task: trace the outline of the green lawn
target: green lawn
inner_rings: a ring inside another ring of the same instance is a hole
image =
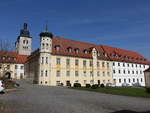
[[[109,87],[94,89],[82,87],[80,88],[74,88],[74,87],[71,89],[76,89],[80,90],[91,91],[95,92],[104,93],[118,95],[130,96],[137,97],[141,97],[150,98],[150,93],[146,93],[144,88],[130,88],[116,87]]]

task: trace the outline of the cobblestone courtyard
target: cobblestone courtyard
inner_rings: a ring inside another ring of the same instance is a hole
[[[135,112],[142,113],[150,113],[150,99],[142,98],[136,98],[132,97],[120,96],[105,94],[91,92],[85,91],[74,90],[66,88],[56,87],[51,87],[34,85],[30,84],[25,81],[19,81],[20,85],[21,85],[19,89],[17,91],[11,92],[8,93],[4,95],[0,95],[0,101],[5,103],[6,107],[12,110],[13,113],[137,113]]]

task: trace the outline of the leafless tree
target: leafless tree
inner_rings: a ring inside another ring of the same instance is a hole
[[[14,45],[13,47],[12,43],[9,43],[11,42],[7,40],[0,40],[0,51],[14,51]]]

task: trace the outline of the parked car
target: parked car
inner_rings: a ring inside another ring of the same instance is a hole
[[[122,87],[130,87],[130,84],[126,83],[122,83]]]
[[[0,92],[1,94],[4,93],[4,89],[5,89],[3,84],[1,79],[0,82]]]
[[[137,82],[137,83],[132,84],[133,87],[141,87],[141,84]]]
[[[115,87],[115,85],[111,83],[107,83],[106,86],[109,87]]]

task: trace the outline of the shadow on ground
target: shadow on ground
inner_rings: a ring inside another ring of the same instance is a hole
[[[121,111],[110,112],[113,113],[150,113],[150,111],[141,112],[137,112],[128,110],[119,110]]]

